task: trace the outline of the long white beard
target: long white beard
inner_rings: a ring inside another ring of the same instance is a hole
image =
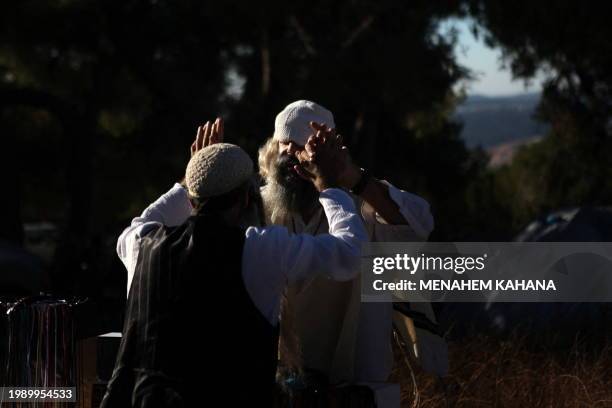
[[[284,224],[294,215],[298,214],[299,212],[295,203],[295,196],[286,187],[275,182],[269,182],[262,190],[262,196],[267,222],[273,224]]]
[[[274,224],[285,224],[294,215],[300,214],[303,210],[315,204],[318,194],[312,185],[305,181],[284,182],[283,179],[286,175],[281,174],[278,165],[274,165],[269,176],[266,180],[266,184],[261,193],[263,201],[267,222]]]

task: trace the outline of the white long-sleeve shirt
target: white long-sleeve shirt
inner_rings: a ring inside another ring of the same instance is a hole
[[[367,234],[350,196],[340,189],[328,189],[320,193],[319,199],[329,225],[329,233],[316,235],[291,233],[283,226],[272,226],[263,228],[253,227],[246,228],[242,260],[242,274],[246,289],[256,306],[272,325],[276,325],[279,319],[280,299],[286,286],[311,278],[316,273],[338,281],[346,281],[354,278],[359,270],[359,259],[361,244],[367,241]],[[141,216],[134,218],[130,226],[123,231],[117,242],[117,253],[128,270],[128,293],[135,270],[140,246],[139,241],[153,228],[162,224],[168,226],[176,226],[185,222],[192,212],[186,191],[180,184],[175,184],[172,188],[144,210]]]
[[[394,313],[392,303],[361,303],[361,280],[357,278],[346,282],[338,282],[320,278],[314,275],[310,280],[289,287],[288,300],[292,307],[290,322],[298,337],[305,366],[316,369],[328,375],[333,383],[352,382],[386,382],[393,367],[392,336]],[[390,197],[397,205],[399,211],[406,220],[406,224],[396,225],[389,224],[366,202],[357,196],[353,196],[371,242],[399,242],[426,241],[435,224],[428,202],[419,196],[399,189],[384,180]],[[420,350],[420,359],[425,370],[444,375],[447,365],[446,347],[441,338],[433,338],[425,331],[417,328],[418,346]],[[268,224],[285,225],[291,232],[298,233],[321,234],[326,232],[328,227],[322,209],[305,222],[297,214],[285,219],[267,219]],[[425,314],[430,320],[436,321],[431,305],[426,303],[415,303],[410,307]],[[264,186],[263,199],[267,199]],[[406,344],[411,344],[410,339],[405,339]]]

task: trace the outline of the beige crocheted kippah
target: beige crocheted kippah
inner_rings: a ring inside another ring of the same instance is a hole
[[[187,166],[185,180],[190,195],[196,198],[207,198],[221,195],[229,192],[238,187],[252,176],[254,166],[252,160],[244,150],[238,146],[226,143],[216,143],[200,150],[192,157]]]

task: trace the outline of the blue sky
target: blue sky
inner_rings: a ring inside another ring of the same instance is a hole
[[[458,43],[455,52],[459,63],[473,71],[478,78],[467,85],[468,94],[478,94],[490,96],[513,95],[541,91],[542,75],[539,76],[526,88],[523,80],[513,80],[510,70],[502,67],[500,50],[487,47],[481,38],[476,39],[470,29],[470,20],[449,19],[441,23],[439,31],[445,34],[452,26],[458,31]]]

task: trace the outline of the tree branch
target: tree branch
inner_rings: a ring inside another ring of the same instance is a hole
[[[307,54],[315,56],[317,53],[316,49],[313,46],[311,37],[307,33],[294,15],[292,15],[289,20],[291,24],[295,29],[302,42],[307,53]]]
[[[360,25],[353,30],[342,44],[342,48],[346,48],[352,45],[359,36],[370,27],[375,19],[375,17],[370,15],[364,18]]]

